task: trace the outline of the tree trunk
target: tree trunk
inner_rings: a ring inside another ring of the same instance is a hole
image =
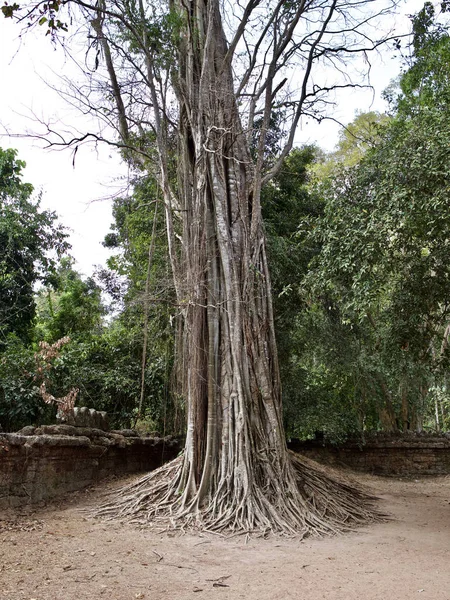
[[[435,417],[436,431],[439,432],[441,431],[440,417],[439,412],[439,401],[437,393],[435,396]]]
[[[384,431],[389,432],[397,432],[398,430],[395,412],[393,404],[391,394],[381,374],[377,376],[384,400],[384,404],[379,408],[379,416],[382,427]]]
[[[137,421],[143,417],[142,411],[145,393],[145,377],[147,362],[148,338],[149,311],[150,293],[150,283],[152,266],[155,243],[158,203],[156,203],[154,217],[151,239],[148,252],[147,269],[143,303],[143,339],[141,365],[141,380],[140,395],[138,411],[135,421],[136,426]]]
[[[280,389],[271,300],[270,282],[259,200],[260,190],[256,189],[252,158],[241,125],[233,88],[231,66],[224,61],[227,49],[217,3],[194,2],[192,26],[187,31],[195,31],[197,38],[186,37],[180,49],[181,65],[176,86],[181,112],[179,171],[183,213],[182,297],[178,300],[184,307],[185,328],[184,348],[186,372],[185,396],[188,404],[188,425],[183,467],[178,484],[184,505],[207,505],[217,496],[227,499],[227,510],[229,522],[242,521],[249,529],[268,520],[265,504],[280,505],[279,498],[293,483],[293,472],[288,456],[282,428]],[[212,519],[220,518],[221,502],[211,504]]]
[[[402,428],[403,432],[407,432],[410,427],[409,416],[408,388],[408,382],[407,378],[403,375],[400,386],[401,404],[401,410]]]
[[[424,382],[419,388],[419,404],[417,408],[416,415],[416,423],[415,430],[420,434],[423,430],[423,423],[426,403],[426,399],[428,395],[429,391],[429,386],[427,382]]]

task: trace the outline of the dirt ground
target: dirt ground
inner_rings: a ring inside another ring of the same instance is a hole
[[[84,509],[98,501],[100,489],[69,495],[63,504],[42,508],[31,514],[0,515],[0,600],[89,600],[105,598],[113,600],[233,600],[243,598],[250,600],[294,599],[299,600],[450,600],[450,477],[404,480],[359,476],[358,480],[380,497],[380,507],[393,517],[389,522],[369,526],[347,535],[324,539],[308,539],[303,541],[273,537],[267,540],[238,537],[226,539],[210,535],[178,535],[138,530],[129,525],[99,522],[88,517]],[[108,483],[110,489],[118,483]]]

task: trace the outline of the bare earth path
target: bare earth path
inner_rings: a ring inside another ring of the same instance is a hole
[[[381,507],[394,517],[390,522],[370,526],[345,536],[300,542],[272,537],[268,540],[239,538],[225,539],[214,536],[160,534],[150,531],[139,531],[128,525],[99,522],[86,517],[79,509],[96,501],[99,492],[79,493],[68,497],[66,506],[53,506],[25,516],[0,515],[0,600],[90,600],[102,598],[114,600],[210,600],[233,600],[243,598],[250,600],[392,600],[450,600],[450,477],[410,480],[399,480],[360,476],[359,480],[382,498]]]

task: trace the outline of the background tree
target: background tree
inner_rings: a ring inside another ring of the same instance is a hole
[[[324,314],[336,319],[342,331],[348,329],[344,339],[352,338],[359,349],[350,371],[358,385],[353,389],[367,417],[370,413],[366,398],[378,398],[375,405],[382,428],[389,430],[422,429],[425,420],[429,425],[430,407],[436,390],[445,388],[448,339],[448,274],[446,256],[448,240],[447,181],[448,129],[443,110],[448,94],[447,70],[441,68],[447,58],[448,35],[443,25],[434,25],[432,9],[427,5],[413,20],[415,34],[413,42],[414,55],[401,80],[396,112],[391,121],[379,133],[379,138],[354,169],[340,165],[340,171],[323,180],[321,191],[325,199],[325,211],[313,235],[323,245],[315,267],[308,277],[315,297],[325,299]],[[438,427],[441,415],[435,410]]]
[[[310,171],[315,168],[318,160],[323,154],[318,148],[307,146],[292,151],[285,160],[278,174],[262,190],[262,213],[267,240],[268,256],[271,269],[274,311],[275,318],[274,322],[280,365],[280,373],[283,391],[283,418],[287,436],[300,435],[299,421],[303,419],[303,428],[310,428],[311,420],[302,412],[301,407],[306,404],[313,404],[317,406],[317,397],[310,397],[306,383],[307,375],[299,359],[304,353],[306,340],[300,340],[298,321],[308,308],[299,290],[301,283],[308,271],[310,262],[319,250],[317,245],[311,244],[307,234],[313,222],[320,216],[323,210],[323,201],[321,197],[310,190]],[[316,428],[313,423],[312,432]]]
[[[25,163],[17,159],[17,152],[11,149],[5,150],[0,149],[0,421],[5,428],[14,428],[30,420],[37,420],[43,412],[37,401],[38,391],[31,375],[33,368],[33,352],[30,346],[34,332],[33,328],[36,308],[34,289],[36,285],[48,282],[54,277],[58,257],[68,250],[67,235],[63,227],[57,223],[55,213],[40,210],[39,198],[32,198],[33,186],[22,181],[22,173]]]
[[[389,115],[372,111],[368,112],[358,112],[353,120],[340,130],[338,142],[334,151],[323,156],[321,160],[316,161],[313,169],[316,175],[319,180],[325,180],[344,167],[352,167],[357,165],[362,159],[367,151],[375,146],[382,136],[383,126],[387,125],[390,119]]]
[[[102,318],[105,312],[102,302],[100,288],[92,278],[83,279],[75,269],[73,259],[66,257],[60,261],[52,279],[52,285],[40,290],[38,296],[38,325],[36,335],[48,342],[53,343],[62,338],[68,336],[72,339],[82,338],[86,339],[102,332]]]
[[[0,350],[4,348],[8,334],[14,333],[24,341],[29,340],[31,327],[35,312],[34,287],[37,283],[49,281],[54,273],[57,258],[68,249],[67,236],[63,227],[56,223],[56,213],[39,210],[39,198],[32,198],[33,188],[30,184],[22,183],[21,172],[25,165],[23,161],[18,160],[16,150],[0,150]]]
[[[54,421],[56,411],[45,404],[39,392],[40,377],[35,358],[40,341],[52,345],[68,335],[70,339],[61,349],[46,376],[47,389],[56,397],[64,397],[69,389],[78,388],[77,404],[108,411],[113,426],[120,428],[135,425],[140,400],[143,333],[144,292],[148,259],[148,247],[153,226],[153,212],[141,209],[152,207],[151,187],[144,182],[135,185],[131,198],[116,200],[114,232],[108,237],[108,245],[116,250],[110,264],[112,270],[99,272],[99,279],[108,297],[114,296],[115,302],[106,320],[108,310],[103,301],[99,284],[92,278],[86,278],[76,271],[73,259],[64,255],[57,261],[59,254],[55,249],[49,257],[44,255],[45,249],[40,247],[42,263],[37,264],[40,287],[34,288],[38,278],[33,266],[30,252],[37,249],[44,225],[54,225],[55,214],[42,213],[37,208],[31,214],[36,216],[35,228],[23,229],[23,225],[29,216],[21,209],[29,207],[24,200],[33,187],[20,182],[20,173],[23,163],[18,161],[17,169],[8,171],[17,178],[7,178],[4,168],[3,191],[10,199],[18,190],[24,193],[22,204],[2,203],[3,215],[9,218],[2,221],[4,235],[9,234],[9,252],[3,255],[3,281],[5,293],[1,307],[10,331],[4,338],[0,358],[0,424],[7,430]],[[145,420],[137,426],[147,432],[178,433],[182,430],[182,409],[171,402],[170,377],[172,362],[173,332],[170,324],[174,311],[167,282],[167,245],[159,227],[156,253],[152,271],[152,296],[147,303],[151,308],[149,323],[149,347],[143,382],[144,399],[142,412]],[[26,305],[28,310],[14,312],[5,299],[14,297],[12,289]],[[17,264],[18,248],[22,250],[27,259]],[[30,244],[31,233],[36,233],[35,247]],[[55,235],[64,236],[62,228],[54,228]],[[11,151],[4,155],[14,160],[15,153]]]
[[[110,271],[102,273],[105,279],[121,277],[126,290],[123,296],[123,307],[115,322],[115,326],[119,325],[133,334],[136,345],[141,345],[141,391],[136,414],[143,422],[137,426],[144,426],[147,421],[155,424],[155,409],[159,416],[157,429],[164,432],[179,433],[184,431],[183,405],[180,401],[173,374],[173,361],[174,345],[179,322],[169,258],[162,203],[158,195],[157,183],[154,178],[141,177],[136,180],[131,196],[114,200],[112,232],[106,236],[104,245],[115,251],[108,261]],[[163,385],[149,387],[146,382],[151,373],[154,385],[156,371],[163,376]]]

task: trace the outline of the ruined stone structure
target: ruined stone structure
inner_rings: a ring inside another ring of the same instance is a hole
[[[148,472],[176,456],[182,448],[179,441],[169,438],[140,437],[134,430],[108,431],[80,426],[63,424],[38,427],[26,427],[16,434],[0,433],[0,508],[16,507],[48,500],[90,485],[112,475]],[[294,442],[290,444],[291,449],[312,459],[332,465],[385,476],[403,476],[450,475],[450,438],[445,436],[379,436],[368,439],[363,445],[360,441],[350,441],[339,446],[324,445],[322,441]]]
[[[412,434],[395,436],[387,434],[380,434],[364,440],[352,440],[340,445],[324,445],[323,441],[294,441],[289,444],[291,449],[312,459],[334,466],[347,467],[356,471],[364,472],[386,476],[411,476],[434,475],[450,475],[450,438],[444,435]]]
[[[17,433],[0,433],[0,508],[23,506],[30,503],[35,503],[61,496],[69,492],[81,489],[109,476],[150,471],[176,456],[180,450],[179,443],[171,438],[160,438],[140,437],[132,430],[115,431],[107,432],[93,428],[77,427],[69,425],[52,425],[37,428],[27,427]]]
[[[65,424],[78,427],[93,428],[100,429],[104,431],[109,431],[109,422],[107,414],[105,411],[99,411],[85,407],[75,407],[67,411],[58,410],[56,417],[57,422],[61,424]]]

